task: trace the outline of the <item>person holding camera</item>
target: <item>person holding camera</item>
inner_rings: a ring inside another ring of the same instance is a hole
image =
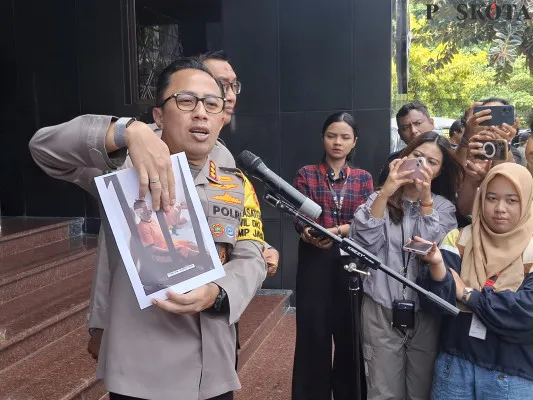
[[[467,158],[468,152],[469,142],[482,131],[493,131],[501,139],[505,139],[509,146],[508,162],[515,162],[520,155],[511,148],[510,144],[512,140],[516,135],[520,123],[519,118],[514,116],[514,108],[507,100],[493,97],[472,104],[465,112],[465,130],[455,154],[458,161],[464,166]],[[507,106],[509,109],[504,111]],[[495,112],[494,116],[491,114]]]
[[[416,280],[423,266],[417,257],[404,249],[415,235],[433,242],[440,242],[447,232],[457,227],[453,201],[462,177],[462,169],[455,159],[448,140],[434,131],[415,137],[402,152],[400,158],[391,162],[389,176],[380,190],[372,194],[366,203],[357,210],[349,234],[360,245],[378,257],[387,266],[412,281]],[[417,293],[387,275],[380,269],[363,278],[364,294],[362,308],[362,337],[368,399],[429,399],[433,374],[433,364],[437,355],[438,333],[440,326],[440,316],[421,310]]]
[[[481,184],[474,203],[472,224],[460,230],[453,230],[444,239],[439,249],[433,242],[432,250],[422,258],[428,265],[419,284],[462,310],[456,318],[446,317],[441,334],[440,353],[436,362],[432,394],[433,400],[502,399],[518,400],[530,398],[533,391],[533,253],[532,180],[530,174],[525,167],[514,163],[504,163],[491,169]]]
[[[501,163],[508,162],[521,164],[521,156],[517,149],[509,144],[516,135],[519,124],[519,118],[514,118],[514,125],[506,124],[496,125],[500,121],[492,122],[492,109],[476,109],[476,107],[494,107],[495,111],[505,107],[512,107],[507,100],[498,98],[490,98],[473,104],[466,112],[465,132],[455,153],[457,159],[465,169],[466,176],[458,194],[457,204],[460,215],[467,216],[471,214],[473,203],[480,183],[489,169]],[[495,120],[502,119],[501,115],[495,116]]]
[[[348,276],[343,267],[346,263],[341,256],[340,249],[329,238],[324,238],[296,219],[295,228],[301,236],[298,253],[298,265],[296,281],[296,323],[297,329],[292,388],[292,400],[330,400],[332,395],[337,400],[352,400],[361,389],[354,384],[355,367],[352,358],[352,341],[350,303],[350,295],[348,289]],[[344,111],[329,116],[323,125],[322,138],[325,153],[323,161],[317,165],[307,165],[299,170],[292,186],[322,207],[323,212],[316,222],[338,236],[347,236],[351,221],[358,206],[364,203],[373,190],[373,179],[367,171],[351,167],[348,162],[357,141],[357,134],[353,117]],[[335,344],[335,353],[332,367],[332,337]]]

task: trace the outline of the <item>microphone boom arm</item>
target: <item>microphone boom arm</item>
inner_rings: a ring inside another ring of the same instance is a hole
[[[459,309],[431,292],[421,287],[408,279],[399,273],[382,264],[378,258],[358,245],[352,240],[348,238],[342,238],[332,233],[306,216],[302,214],[291,204],[280,195],[276,193],[266,184],[266,192],[264,196],[265,201],[270,205],[284,213],[294,217],[321,232],[326,236],[339,245],[342,250],[354,257],[362,264],[375,270],[378,269],[417,292],[421,296],[425,297],[452,316],[457,316],[459,313]]]

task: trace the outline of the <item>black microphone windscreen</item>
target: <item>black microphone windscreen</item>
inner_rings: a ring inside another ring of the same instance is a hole
[[[247,150],[244,150],[237,156],[236,161],[237,166],[242,169],[246,171],[249,171],[252,166],[256,167],[255,166],[254,164],[256,164],[261,161],[261,159],[251,152]]]

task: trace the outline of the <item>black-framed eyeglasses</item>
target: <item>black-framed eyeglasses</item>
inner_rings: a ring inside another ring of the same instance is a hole
[[[222,81],[222,83],[225,93],[227,93],[230,87],[236,95],[240,94],[242,87],[242,86],[241,82],[237,81],[233,82]]]
[[[204,97],[199,97],[195,95],[187,93],[175,93],[163,100],[159,107],[163,107],[166,102],[173,98],[175,99],[176,105],[180,110],[185,111],[193,111],[196,107],[199,101],[202,102],[207,113],[217,114],[223,111],[225,106],[226,99],[222,97],[212,95]]]

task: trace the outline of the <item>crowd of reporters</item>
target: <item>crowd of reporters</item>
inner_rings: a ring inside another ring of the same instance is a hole
[[[299,171],[293,185],[323,207],[323,214],[317,221],[341,236],[349,236],[358,244],[378,257],[384,264],[460,309],[458,317],[447,316],[434,305],[380,270],[362,276],[363,296],[359,323],[362,334],[363,376],[367,384],[357,388],[349,385],[355,381],[352,369],[339,367],[346,364],[346,338],[352,333],[344,310],[344,325],[337,321],[349,302],[342,252],[331,240],[313,236],[310,228],[296,222],[296,230],[301,234],[297,283],[297,332],[293,384],[293,399],[328,399],[332,392],[335,399],[354,399],[356,390],[362,398],[375,399],[524,399],[533,391],[533,268],[532,178],[530,173],[533,151],[530,129],[519,133],[519,118],[491,124],[492,112],[511,105],[504,99],[492,98],[472,104],[450,129],[448,137],[437,132],[427,107],[419,102],[406,103],[396,114],[398,132],[406,147],[391,154],[381,170],[376,190],[367,173],[356,167],[358,158],[351,155],[358,139],[353,117],[333,115],[325,122],[322,134],[325,156],[317,165],[308,165]],[[398,304],[411,307],[412,320],[402,325],[397,322]],[[409,241],[427,244],[427,252],[416,254],[403,249]],[[505,145],[499,154],[490,154],[486,142]],[[333,363],[323,355],[331,352],[332,337],[335,349]],[[347,196],[354,201],[343,204],[342,199]]]

